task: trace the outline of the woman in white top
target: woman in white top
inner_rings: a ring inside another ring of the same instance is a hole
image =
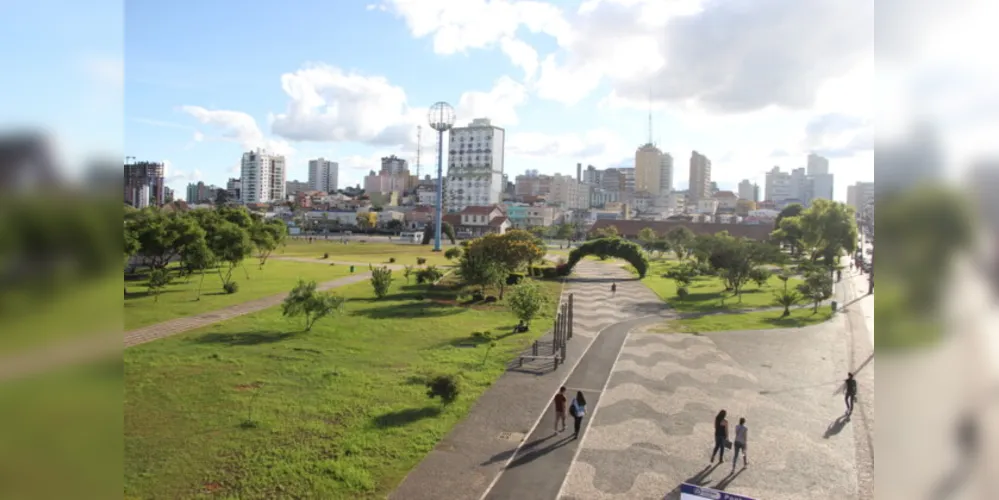
[[[748,434],[748,429],[745,424],[746,420],[745,418],[740,418],[739,423],[735,429],[735,437],[733,445],[734,450],[733,465],[733,471],[735,470],[737,461],[741,450],[742,451],[744,467],[748,467],[747,453],[746,453]]]

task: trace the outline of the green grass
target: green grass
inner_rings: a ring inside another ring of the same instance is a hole
[[[3,326],[0,333],[0,353],[7,353],[24,348],[32,348],[51,342],[75,340],[88,335],[107,335],[121,328],[122,309],[115,297],[121,286],[121,277],[116,275],[98,277],[84,281],[76,280],[30,291],[21,289],[6,291],[0,295],[0,320]]]
[[[650,262],[650,268],[646,276],[642,281],[662,299],[681,312],[709,312],[770,307],[775,305],[773,292],[783,288],[784,283],[774,275],[762,288],[751,282],[745,285],[740,298],[735,296],[730,292],[726,292],[723,280],[714,276],[697,276],[688,288],[689,295],[681,300],[677,295],[677,288],[674,280],[661,276],[674,266],[679,265],[677,261],[665,260]],[[803,281],[797,278],[793,278],[788,281],[788,288],[793,289]],[[629,266],[629,270],[635,271]]]
[[[760,311],[736,313],[726,313],[703,316],[695,318],[687,318],[669,321],[665,328],[660,327],[659,331],[664,331],[684,333],[696,333],[741,330],[759,330],[783,328],[798,328],[816,324],[829,320],[833,314],[827,305],[826,307],[820,307],[817,313],[812,313],[812,307],[792,308],[790,317],[781,318],[782,311]]]
[[[432,252],[432,245],[424,245],[397,243],[361,243],[357,241],[349,241],[347,245],[331,240],[316,240],[310,244],[307,240],[299,239],[288,240],[287,246],[276,251],[273,255],[281,257],[286,256],[320,258],[327,252],[330,259],[335,261],[369,263],[374,264],[388,263],[390,258],[395,258],[396,264],[405,265],[416,265],[417,256],[426,258],[428,264],[441,266],[453,263],[444,257],[444,253],[450,245],[444,247],[442,252]]]
[[[258,268],[256,260],[246,260],[245,271],[239,267],[233,271],[233,279],[238,282],[239,292],[227,295],[222,289],[222,282],[217,272],[211,270],[205,275],[201,298],[197,300],[200,274],[189,278],[177,278],[161,292],[158,301],[148,293],[145,281],[126,283],[129,294],[124,301],[124,329],[129,330],[177,318],[204,313],[256,299],[290,291],[300,278],[321,283],[350,275],[349,266],[334,266],[319,264],[272,260],[268,261],[262,270]],[[246,271],[251,279],[246,279]],[[356,272],[365,272],[365,268]]]
[[[303,321],[284,319],[278,307],[125,351],[125,496],[137,498],[292,498],[357,499],[384,498],[468,411],[474,402],[505,369],[506,362],[550,326],[555,300],[529,333],[506,336],[518,321],[501,305],[468,307],[415,298],[421,290],[398,279],[389,298],[374,301],[370,283],[357,283],[341,290],[348,299],[345,315],[319,321],[311,332],[300,332]],[[447,408],[426,397],[423,378],[430,373],[463,373],[464,387],[459,399]],[[476,344],[472,333],[486,330],[501,337],[485,362],[486,346]],[[562,286],[556,282],[543,282],[548,295],[556,298]]]

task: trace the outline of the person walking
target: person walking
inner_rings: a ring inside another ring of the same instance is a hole
[[[565,395],[566,387],[562,386],[554,398],[555,412],[555,432],[557,433],[565,431],[566,427],[566,411],[567,399]],[[558,427],[561,422],[561,429]]]
[[[582,421],[586,411],[586,401],[582,392],[578,391],[576,396],[569,408],[569,413],[574,419],[574,439],[578,439]]]
[[[718,463],[720,464],[725,460],[723,459],[724,451],[728,445],[728,423],[726,419],[727,412],[723,408],[716,416],[714,422],[714,433],[715,443],[710,462],[708,463],[713,463],[716,452],[719,457]]]
[[[612,295],[616,295],[616,290],[617,288],[616,283],[612,283],[611,289]]]
[[[745,424],[746,420],[744,417],[741,417],[738,424],[735,429],[735,437],[733,445],[733,457],[732,470],[734,473],[740,452],[742,452],[743,460],[743,468],[748,467],[747,448],[748,429]]]
[[[857,393],[857,384],[853,373],[848,373],[848,377],[845,381],[845,393],[846,415],[848,416],[852,414]]]

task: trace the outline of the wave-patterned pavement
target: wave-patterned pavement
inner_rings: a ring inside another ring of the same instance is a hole
[[[562,499],[662,499],[683,482],[694,482],[765,500],[853,498],[856,487],[852,428],[845,422],[829,422],[840,397],[814,407],[807,402],[787,404],[787,396],[769,396],[758,376],[744,367],[708,337],[680,334],[632,333],[628,338],[583,441],[576,461],[572,466],[562,490]],[[731,451],[727,451],[723,465],[706,470],[713,443],[712,417],[723,407],[733,429],[740,416],[746,416],[749,429],[749,467],[743,470],[740,462],[733,473]]]
[[[666,314],[668,309],[655,293],[624,269],[613,265],[584,260],[577,263],[575,275],[567,279],[567,292],[574,295],[574,334],[591,340],[606,326],[643,316]],[[616,292],[611,292],[611,284],[617,284]]]

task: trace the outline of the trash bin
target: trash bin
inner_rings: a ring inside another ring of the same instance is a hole
[[[837,310],[837,305],[838,307],[837,301],[832,301],[831,304],[831,310],[834,312],[838,311]]]

